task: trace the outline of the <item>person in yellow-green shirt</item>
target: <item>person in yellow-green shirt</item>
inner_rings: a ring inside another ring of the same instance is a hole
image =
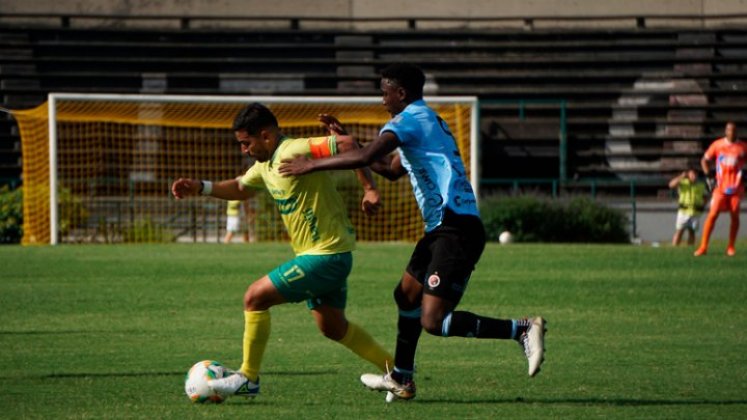
[[[234,235],[240,231],[240,224],[241,200],[229,200],[227,204],[226,217],[226,234],[223,241],[225,243],[231,243]]]
[[[281,133],[277,120],[269,108],[255,102],[238,113],[233,125],[236,139],[243,152],[257,161],[243,176],[218,182],[180,178],[172,184],[172,193],[178,200],[190,196],[202,195],[229,200],[242,200],[249,197],[251,188],[266,188],[274,200],[289,234],[295,258],[279,266],[250,285],[243,298],[245,323],[241,369],[225,378],[208,381],[209,386],[222,396],[237,395],[253,397],[259,393],[259,374],[261,362],[270,333],[270,307],[284,303],[305,301],[323,335],[347,347],[363,359],[373,364],[383,372],[393,364],[392,356],[362,328],[346,319],[347,278],[352,268],[352,254],[355,244],[355,234],[344,204],[330,175],[326,171],[298,177],[284,177],[277,172],[281,161],[299,155],[315,158],[327,157],[359,147],[351,137],[335,135],[315,138],[288,138]],[[369,169],[355,171],[364,188],[362,210],[368,214],[376,213],[380,204],[380,198]]]
[[[678,211],[676,221],[676,229],[672,241],[672,245],[676,246],[680,244],[684,231],[688,230],[688,245],[694,245],[695,239],[695,235],[699,227],[701,215],[705,206],[705,200],[707,193],[707,187],[704,182],[698,180],[698,175],[695,169],[690,169],[671,179],[669,185],[669,189],[676,189],[678,193]]]

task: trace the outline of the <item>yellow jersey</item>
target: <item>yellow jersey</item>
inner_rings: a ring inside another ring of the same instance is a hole
[[[278,171],[281,161],[299,155],[306,155],[312,158],[321,158],[337,154],[336,136],[313,138],[281,138],[272,158],[265,162],[256,162],[238,181],[244,186],[258,188],[265,187],[273,198],[291,239],[291,245],[296,255],[325,255],[353,251],[355,244],[355,234],[343,201],[336,189],[334,180],[326,171],[315,172],[298,177],[281,175]]]
[[[239,216],[240,212],[241,201],[237,200],[230,200],[227,204],[227,208],[226,215],[229,216]]]
[[[695,216],[700,214],[703,212],[705,205],[705,198],[707,191],[705,183],[700,181],[692,182],[686,178],[681,180],[678,187],[679,203],[680,210],[691,216]]]

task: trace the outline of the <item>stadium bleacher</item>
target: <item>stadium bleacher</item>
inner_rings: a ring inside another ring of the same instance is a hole
[[[428,73],[427,93],[443,95],[476,95],[485,101],[481,113],[483,178],[558,178],[560,101],[565,101],[568,148],[567,175],[569,180],[600,178],[631,179],[662,179],[696,162],[707,142],[721,135],[725,120],[743,121],[747,107],[747,29],[713,29],[485,30],[463,29],[435,30],[419,29],[354,31],[298,29],[247,30],[211,29],[155,29],[36,27],[0,25],[0,90],[3,106],[13,109],[32,107],[44,102],[47,92],[90,92],[196,94],[377,95],[378,71],[390,62],[403,61],[418,63]],[[0,123],[0,178],[6,182],[20,177],[20,143],[14,122],[4,114]],[[527,101],[519,113],[519,101]]]

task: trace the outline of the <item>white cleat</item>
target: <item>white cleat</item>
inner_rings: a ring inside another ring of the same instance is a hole
[[[240,372],[236,372],[224,378],[208,381],[208,386],[222,396],[226,397],[234,395],[249,397],[255,397],[259,392],[259,379],[256,384],[250,380]]]
[[[387,391],[386,402],[391,402],[397,399],[409,400],[415,397],[416,393],[416,389],[414,381],[410,381],[404,384],[400,384],[391,377],[391,373],[383,375],[379,374],[363,374],[360,379],[363,384],[369,389],[379,391]]]
[[[519,342],[523,349],[528,361],[528,373],[530,377],[534,377],[540,370],[541,365],[544,360],[544,341],[545,325],[546,321],[540,317],[530,319],[530,325],[526,332],[521,335]]]

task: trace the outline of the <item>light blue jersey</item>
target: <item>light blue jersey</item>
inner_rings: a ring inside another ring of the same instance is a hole
[[[446,208],[459,215],[472,215],[479,216],[474,193],[468,178],[457,147],[456,142],[447,125],[422,99],[410,104],[400,113],[393,118],[381,129],[380,134],[389,131],[393,132],[401,142],[399,152],[402,164],[409,174],[414,193],[424,221],[426,233],[441,225]]]

